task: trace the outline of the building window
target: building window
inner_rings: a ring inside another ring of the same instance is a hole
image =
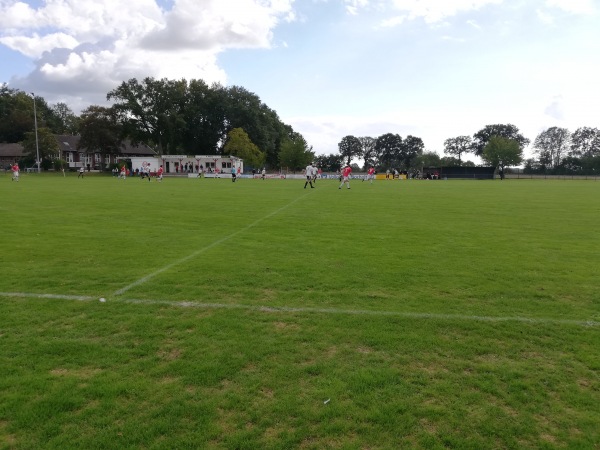
[[[101,154],[97,153],[95,153],[94,156],[95,163],[100,163],[101,161]]]

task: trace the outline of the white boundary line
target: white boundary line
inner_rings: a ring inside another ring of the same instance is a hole
[[[257,225],[259,223],[279,213],[290,206],[306,197],[310,192],[293,200],[289,203],[278,209],[255,221],[243,228],[215,241],[208,245],[195,251],[194,252],[155,271],[114,292],[113,296],[119,296],[133,288],[146,282],[152,278],[166,271],[191,259],[212,248],[217,246]]]
[[[295,307],[234,304],[206,303],[191,301],[150,300],[134,299],[115,299],[117,303],[125,303],[139,305],[160,305],[183,308],[245,310],[269,313],[307,313],[337,315],[359,315],[379,317],[385,316],[428,320],[467,321],[499,323],[500,322],[515,322],[533,324],[569,325],[591,327],[600,327],[600,322],[593,320],[560,319],[546,318],[532,318],[520,316],[490,316],[455,314],[408,312],[326,308]],[[0,292],[0,297],[10,297],[65,300],[86,301],[97,301],[97,297],[85,296],[26,293]]]

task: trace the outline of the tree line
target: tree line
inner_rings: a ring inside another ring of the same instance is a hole
[[[378,170],[395,169],[403,171],[424,167],[475,165],[470,161],[463,161],[463,156],[471,153],[499,169],[524,164],[526,172],[561,173],[576,173],[600,170],[600,132],[597,128],[581,127],[571,134],[566,128],[552,127],[541,132],[533,142],[534,157],[524,161],[523,152],[530,142],[514,124],[490,124],[470,136],[458,136],[444,140],[444,158],[432,151],[427,151],[421,138],[409,135],[404,137],[394,133],[386,133],[376,138],[345,135],[338,144],[338,153],[317,156],[301,134],[280,120],[276,112],[263,103],[258,96],[239,86],[225,87],[217,83],[210,85],[201,80],[167,80],[148,77],[141,81],[130,79],[107,93],[107,99],[113,103],[110,107],[91,105],[78,116],[64,103],[50,105],[42,98],[36,96],[39,148],[43,167],[47,168],[59,152],[54,134],[80,134],[79,148],[103,154],[118,154],[125,140],[153,148],[159,155],[178,154],[222,154],[240,157],[251,167],[284,168],[295,172],[312,162],[325,171],[337,171],[344,165],[359,160],[363,162],[362,170],[372,166]],[[32,94],[13,89],[4,84],[0,88],[0,142],[21,142],[31,158],[35,157],[35,144]]]
[[[372,167],[379,171],[394,169],[401,171],[419,170],[425,167],[456,166],[474,166],[474,162],[461,160],[463,154],[472,153],[482,158],[486,164],[492,165],[502,170],[506,167],[517,165],[521,163],[523,155],[523,149],[529,144],[529,140],[522,135],[517,127],[511,124],[488,125],[473,135],[447,139],[445,143],[444,152],[450,156],[440,157],[437,153],[425,150],[425,146],[421,138],[409,135],[404,138],[398,134],[386,133],[376,138],[370,137],[357,137],[350,135],[343,138],[338,145],[339,154],[331,154],[317,157],[317,164],[325,170],[332,171],[338,170],[344,164],[350,164],[352,160],[361,159],[364,163],[362,170]]]

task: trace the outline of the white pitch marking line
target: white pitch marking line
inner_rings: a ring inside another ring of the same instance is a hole
[[[536,318],[517,316],[490,316],[412,312],[365,310],[330,308],[319,308],[295,307],[234,304],[206,303],[191,301],[178,301],[143,299],[122,299],[117,302],[141,305],[161,305],[182,308],[215,309],[238,309],[270,313],[306,313],[352,315],[383,316],[423,319],[463,321],[491,322],[495,323],[502,322],[516,322],[532,324],[544,324],[571,325],[591,327],[600,327],[600,321],[592,320],[561,319],[545,318]],[[10,297],[67,300],[86,301],[96,300],[98,297],[86,296],[26,293],[0,292],[0,297]]]
[[[28,298],[26,297],[41,299],[59,299],[66,300],[89,301],[97,299],[91,296],[71,295],[48,294],[28,293],[6,292],[0,292],[0,297],[11,297]]]
[[[288,204],[265,216],[257,220],[243,228],[224,237],[180,259],[169,264],[142,278],[114,292],[113,296],[119,296],[133,288],[146,282],[152,278],[176,266],[194,258],[204,252],[242,233],[255,226],[259,223],[279,213],[310,194],[308,193],[295,199]]]

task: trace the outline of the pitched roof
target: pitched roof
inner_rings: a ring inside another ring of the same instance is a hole
[[[122,145],[120,149],[120,154],[123,156],[156,156],[156,153],[151,148],[143,144],[133,146],[130,141],[123,141]],[[68,151],[75,152],[86,152],[86,149],[78,149],[77,147],[80,140],[80,136],[64,135],[56,135],[56,139],[62,152]]]
[[[24,155],[24,151],[23,146],[19,143],[0,143],[0,157],[5,158],[20,158]]]

